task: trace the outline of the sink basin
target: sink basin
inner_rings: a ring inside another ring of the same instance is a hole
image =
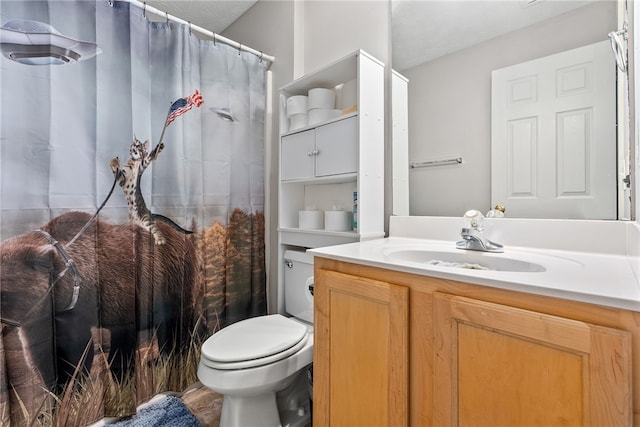
[[[437,267],[478,270],[488,270],[500,272],[524,272],[529,273],[578,269],[583,265],[577,261],[559,256],[544,255],[533,252],[514,250],[507,250],[503,253],[493,253],[458,249],[442,245],[431,245],[427,247],[407,247],[385,248],[382,253],[389,261],[406,264],[410,264],[422,267]]]
[[[396,262],[400,261],[445,267],[514,272],[543,272],[547,270],[543,265],[536,263],[512,258],[503,254],[498,254],[474,251],[440,251],[421,249],[403,249],[398,250],[392,250],[385,254],[389,259]]]

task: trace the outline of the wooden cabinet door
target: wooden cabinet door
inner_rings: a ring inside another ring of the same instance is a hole
[[[529,426],[627,426],[632,424],[631,399],[631,335],[627,332],[568,319],[467,298],[435,293],[434,298],[435,377],[434,388],[434,426],[506,427]]]
[[[383,282],[316,268],[315,274],[314,365],[314,399],[313,424],[319,426],[346,427],[407,426],[408,375],[408,288]]]

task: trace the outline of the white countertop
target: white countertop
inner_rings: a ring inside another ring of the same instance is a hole
[[[549,249],[529,246],[515,246],[512,237],[503,254],[474,252],[484,257],[504,257],[514,260],[528,261],[545,266],[546,270],[537,272],[480,270],[433,265],[398,258],[393,252],[400,250],[416,250],[466,252],[455,248],[455,240],[445,240],[405,237],[409,233],[421,235],[415,231],[415,221],[400,226],[392,224],[391,231],[397,230],[396,234],[387,238],[314,249],[309,252],[316,256],[387,269],[516,291],[566,299],[631,310],[640,311],[640,287],[637,270],[639,261],[635,253],[628,254],[623,248],[601,252],[571,250],[569,243],[563,241],[560,250],[549,236]],[[637,226],[631,229],[634,235],[619,243],[625,248],[632,239],[633,248],[637,243]],[[528,223],[530,230],[538,238],[544,227],[538,229],[536,224]]]

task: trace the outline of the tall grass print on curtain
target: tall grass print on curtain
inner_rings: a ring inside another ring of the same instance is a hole
[[[0,1],[0,277],[0,425],[87,425],[103,417],[132,414],[140,403],[165,390],[180,391],[195,381],[201,342],[214,331],[236,321],[266,313],[264,243],[264,166],[265,64],[257,57],[219,43],[198,39],[186,26],[165,22],[149,22],[143,11],[125,1]]]

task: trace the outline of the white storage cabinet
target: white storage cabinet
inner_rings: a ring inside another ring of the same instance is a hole
[[[355,174],[357,170],[357,116],[344,119],[301,132],[283,136],[281,144],[281,179],[284,181],[302,179],[308,179],[345,174]]]
[[[338,94],[342,84],[355,82],[357,106],[355,110],[324,122],[291,131],[284,124],[280,131],[279,175],[278,234],[279,259],[284,261],[284,252],[289,249],[298,250],[384,237],[384,141],[385,137],[384,118],[385,105],[384,94],[385,65],[361,49],[337,61],[280,88],[280,118],[286,118],[286,98],[298,95],[307,95],[309,90],[315,88],[334,88]],[[353,211],[354,193],[357,193],[357,228],[347,231],[310,230],[298,228],[298,212],[310,207],[323,211],[332,210],[336,208]],[[284,308],[282,287],[284,262],[281,262],[278,277],[278,310],[282,312]]]

